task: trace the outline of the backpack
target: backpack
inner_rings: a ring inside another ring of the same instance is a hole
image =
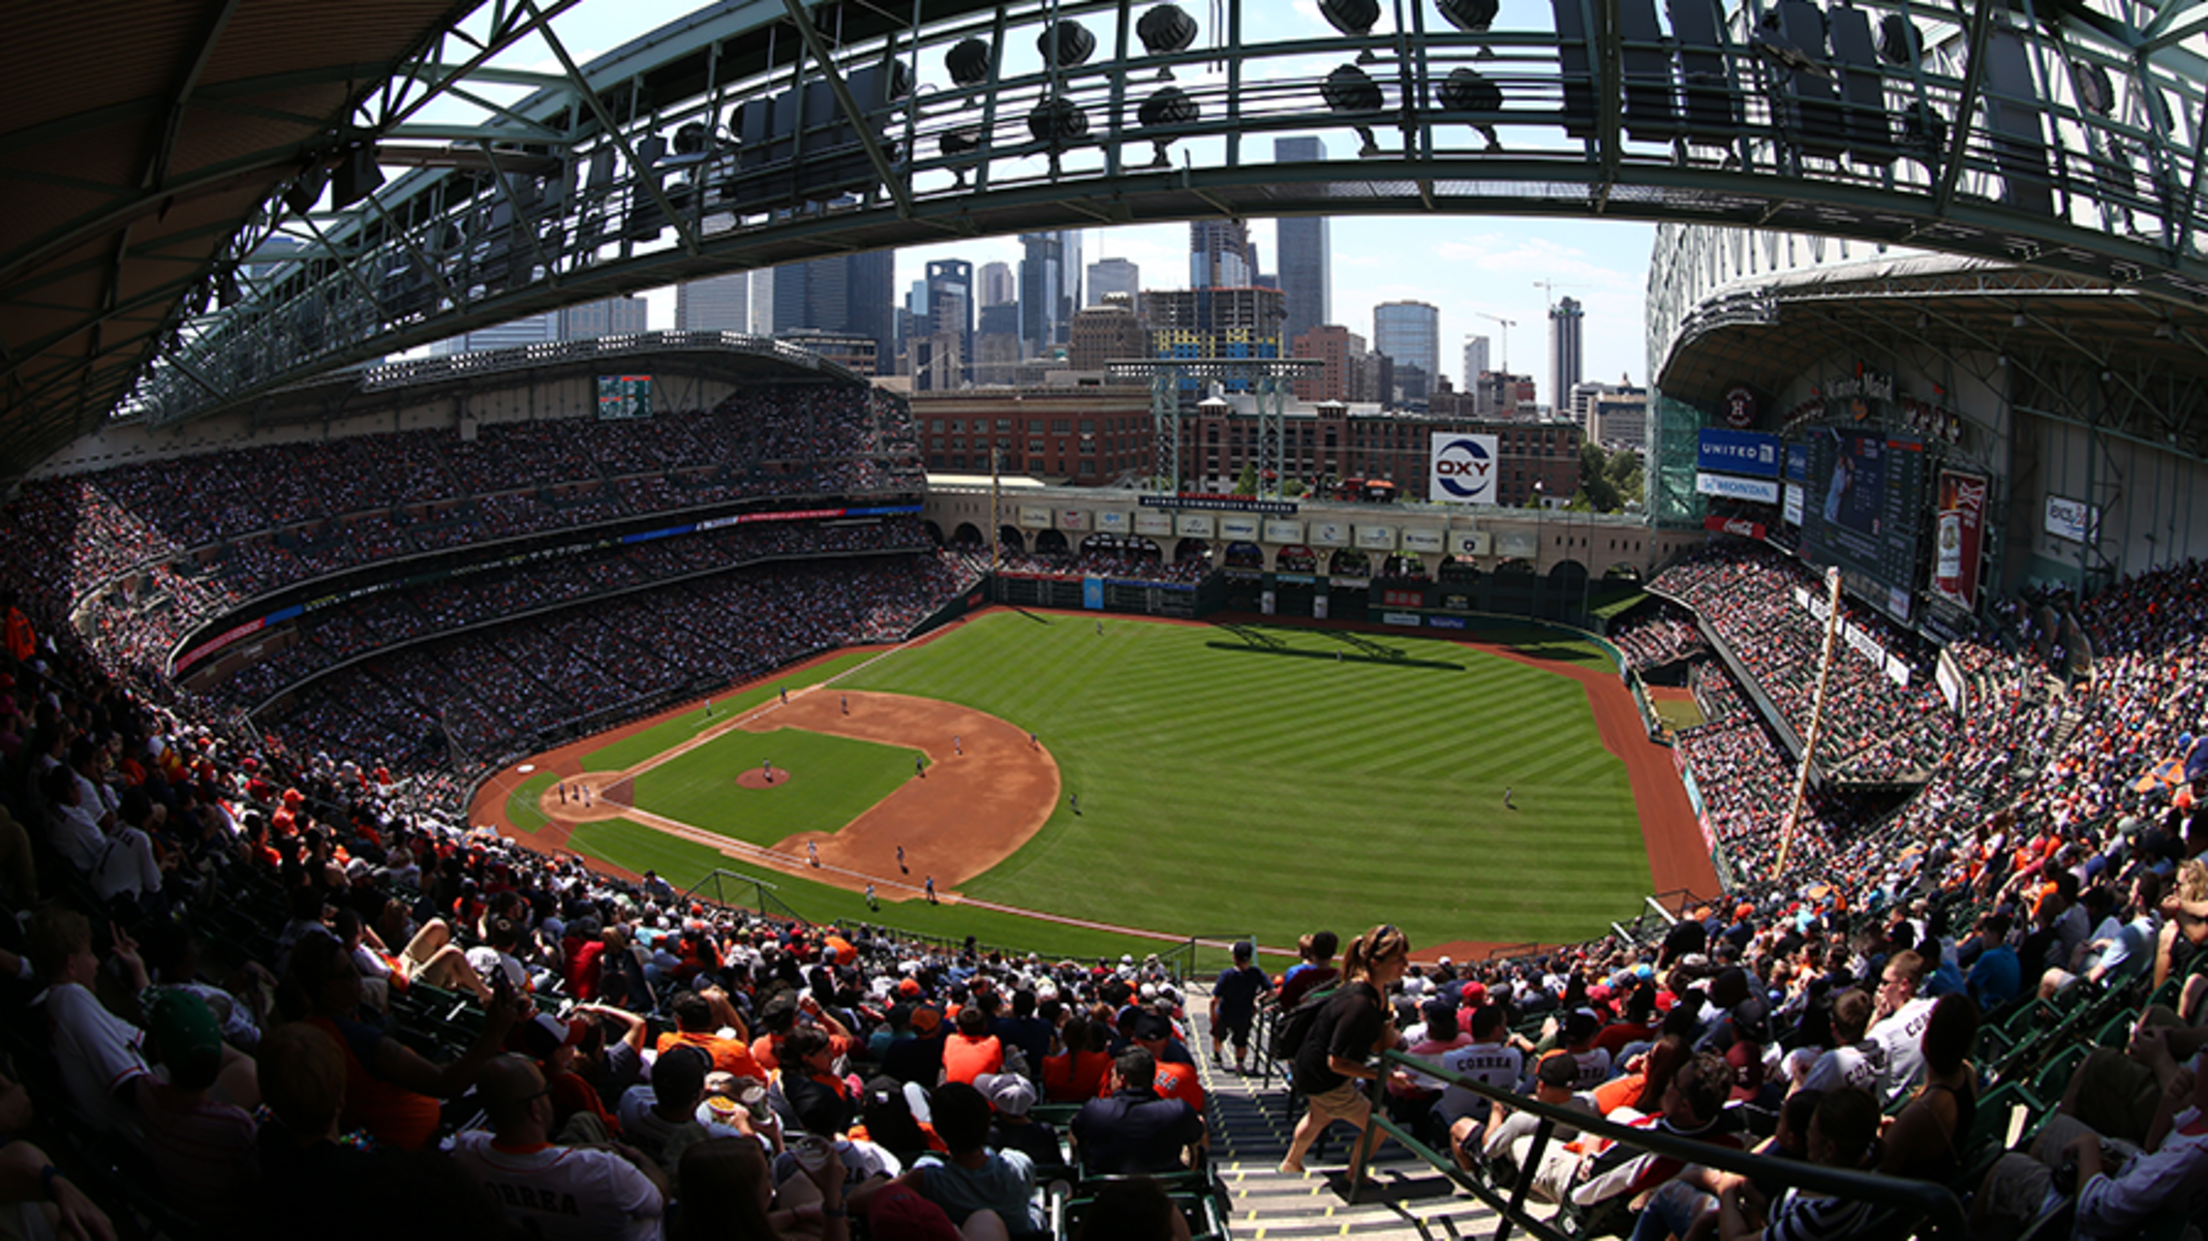
[[[1301,998],[1294,1008],[1276,1013],[1269,1042],[1269,1053],[1275,1061],[1296,1062],[1318,1026],[1319,1015],[1340,988],[1336,987],[1316,992]]]

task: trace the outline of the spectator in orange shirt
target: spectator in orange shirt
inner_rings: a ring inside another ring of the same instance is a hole
[[[995,1035],[987,1033],[988,1019],[979,1006],[970,1003],[958,1009],[955,1031],[946,1039],[943,1050],[943,1081],[972,1084],[979,1075],[1000,1073],[1004,1064],[1002,1043]]]
[[[661,1035],[654,1049],[662,1054],[674,1046],[695,1046],[711,1055],[714,1070],[765,1081],[767,1075],[743,1037],[746,1027],[724,993],[714,987],[704,992],[686,991],[676,993],[671,1006],[677,1029]],[[733,1030],[733,1038],[719,1034],[722,1029]]]

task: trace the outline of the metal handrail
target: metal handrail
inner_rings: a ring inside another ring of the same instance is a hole
[[[1635,1129],[1573,1110],[1543,1103],[1446,1069],[1434,1061],[1392,1050],[1380,1053],[1380,1064],[1404,1067],[1541,1119],[1532,1146],[1507,1205],[1488,1186],[1458,1169],[1452,1157],[1434,1151],[1376,1109],[1369,1122],[1503,1214],[1493,1241],[1506,1241],[1513,1224],[1552,1240],[1568,1235],[1522,1213],[1525,1195],[1553,1129],[1559,1124],[1636,1149],[1748,1176],[1762,1184],[1775,1184],[1853,1199],[1931,1219],[1940,1230],[1963,1227],[1963,1205],[1948,1187],[1927,1182],[1754,1155],[1658,1132]],[[1354,1145],[1348,1174],[1350,1202],[1354,1203],[1362,1174],[1363,1142]]]

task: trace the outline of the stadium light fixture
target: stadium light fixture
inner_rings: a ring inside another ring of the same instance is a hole
[[[1470,33],[1485,33],[1499,13],[1499,0],[1436,0],[1436,8],[1445,19],[1458,30]]]
[[[1380,16],[1381,7],[1378,0],[1320,0],[1319,8],[1326,20],[1339,32],[1348,37],[1364,37],[1371,34]],[[1356,57],[1359,64],[1373,63],[1378,59],[1368,47]]]
[[[1499,85],[1471,68],[1461,66],[1451,71],[1439,88],[1438,94],[1444,108],[1451,111],[1477,113],[1495,113],[1501,110],[1504,96]],[[1502,145],[1493,125],[1473,120],[1470,125],[1484,137],[1489,150],[1498,150]]]
[[[1138,112],[1138,120],[1145,131],[1194,123],[1200,116],[1200,107],[1188,93],[1175,86],[1167,85],[1144,100]],[[1162,167],[1169,166],[1168,147],[1176,139],[1171,135],[1150,136],[1156,150],[1153,166]]]
[[[1096,45],[1095,37],[1077,21],[1065,19],[1053,23],[1040,34],[1037,41],[1038,50],[1047,64],[1060,69],[1077,67],[1086,62],[1093,53]]]
[[[1355,64],[1344,64],[1331,72],[1322,84],[1322,95],[1330,111],[1344,114],[1377,113],[1384,107],[1384,97],[1380,88],[1373,78]],[[1369,124],[1355,124],[1355,129],[1363,142],[1359,154],[1363,158],[1376,157],[1382,153]]]
[[[986,81],[990,73],[991,51],[989,43],[977,37],[970,37],[951,47],[945,57],[946,68],[955,84],[967,87],[976,86]]]
[[[1159,5],[1145,12],[1137,24],[1136,31],[1146,51],[1153,56],[1163,55],[1185,51],[1194,44],[1198,31],[1195,19],[1175,5],[1170,3]],[[1159,80],[1173,81],[1171,67],[1160,68]]]

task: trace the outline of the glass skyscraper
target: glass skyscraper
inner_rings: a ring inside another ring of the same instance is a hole
[[[1286,300],[1285,339],[1292,340],[1331,320],[1330,223],[1324,216],[1283,218],[1276,222],[1278,279]],[[1323,142],[1315,136],[1275,139],[1275,159],[1279,162],[1315,161],[1325,158]]]

